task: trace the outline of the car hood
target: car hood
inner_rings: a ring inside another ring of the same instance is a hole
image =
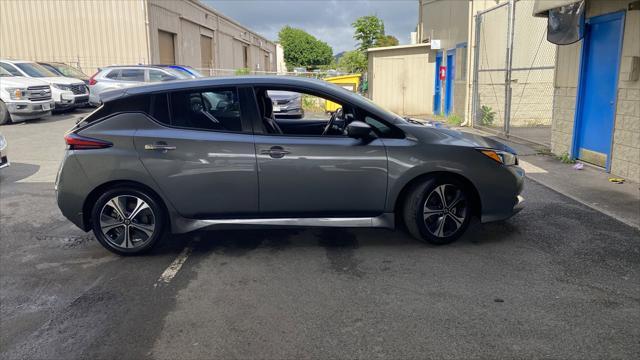
[[[417,124],[409,123],[402,126],[402,128],[419,139],[429,143],[435,143],[445,145],[461,146],[477,148],[487,148],[505,151],[516,154],[515,150],[507,145],[489,137],[474,134],[448,128],[438,123]]]
[[[19,87],[40,86],[49,85],[49,83],[34,78],[20,77],[0,77],[0,83],[3,88],[8,87]]]
[[[50,84],[56,84],[73,85],[84,84],[84,82],[78,79],[66,77],[41,77],[43,78],[38,78],[36,79],[44,81]]]

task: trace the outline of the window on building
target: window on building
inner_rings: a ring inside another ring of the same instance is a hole
[[[171,94],[171,125],[184,128],[199,129],[219,131],[242,132],[242,127],[239,97],[236,89],[213,89],[209,90],[193,90],[177,92]]]
[[[249,67],[249,63],[248,48],[247,46],[243,46],[243,66],[244,68],[248,68]]]

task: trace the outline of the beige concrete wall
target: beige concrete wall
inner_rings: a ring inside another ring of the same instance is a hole
[[[90,76],[99,67],[112,64],[132,64],[148,62],[147,39],[145,25],[145,9],[143,0],[119,1],[91,0],[77,1],[24,0],[1,0],[0,5],[0,57],[38,61],[60,61],[79,67]]]
[[[611,173],[636,181],[640,183],[640,81],[625,81],[624,66],[620,70],[620,78],[618,82],[617,104],[613,137],[613,146],[611,154]],[[552,134],[552,151],[557,154],[569,153],[573,139],[573,128],[579,72],[581,43],[568,46],[559,46],[555,78],[555,92]],[[640,56],[640,11],[626,11],[625,18],[625,28],[623,37],[622,62],[626,61],[632,56]],[[600,1],[592,0],[587,2],[587,17],[595,16],[627,9],[632,0],[618,0]]]
[[[151,56],[152,62],[159,62],[159,53],[157,37],[158,30],[168,31],[176,34],[176,62],[194,67],[212,75],[233,75],[235,70],[243,67],[243,46],[248,46],[248,68],[255,71],[275,71],[276,67],[275,56],[275,44],[265,38],[208,7],[196,0],[149,0],[149,25]],[[213,37],[213,69],[202,69],[200,49],[200,34]],[[265,58],[269,60],[265,70]]]
[[[399,114],[408,115],[432,114],[434,75],[435,77],[435,52],[430,50],[426,45],[417,47],[404,47],[393,49],[373,51],[369,51],[369,94],[372,100],[382,106]]]

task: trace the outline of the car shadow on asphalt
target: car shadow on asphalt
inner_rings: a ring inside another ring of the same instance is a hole
[[[0,170],[0,186],[5,185],[19,181],[33,175],[37,173],[40,168],[40,165],[21,163],[15,163],[11,162],[9,167]]]
[[[165,236],[162,243],[149,255],[156,255],[181,252],[186,246],[191,246],[193,252],[202,254],[215,253],[235,257],[240,257],[258,249],[264,249],[275,252],[285,251],[300,247],[316,247],[323,248],[329,251],[351,251],[364,247],[391,247],[416,246],[436,249],[449,246],[462,247],[504,242],[518,233],[518,228],[506,221],[484,224],[477,222],[472,223],[463,236],[451,244],[447,245],[434,245],[418,241],[401,229],[393,230],[384,229],[340,228],[274,228],[252,229],[216,230],[201,230],[191,233]]]

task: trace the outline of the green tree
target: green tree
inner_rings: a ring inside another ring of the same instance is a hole
[[[310,34],[300,29],[293,28],[287,25],[280,30],[279,35],[279,41],[283,48],[285,61],[289,69],[296,67],[317,67],[321,65],[331,64],[333,51],[329,45],[319,40]]]
[[[361,73],[366,71],[367,67],[367,59],[366,55],[362,52],[358,50],[351,51],[345,52],[338,62],[338,69],[350,73]]]
[[[376,39],[375,46],[377,47],[381,47],[394,46],[399,45],[399,41],[395,36],[391,35],[384,35]]]
[[[385,35],[384,23],[381,19],[374,15],[370,15],[368,16],[364,16],[357,19],[352,24],[355,30],[354,39],[358,41],[358,49],[365,53],[367,49],[374,46],[377,40]]]

